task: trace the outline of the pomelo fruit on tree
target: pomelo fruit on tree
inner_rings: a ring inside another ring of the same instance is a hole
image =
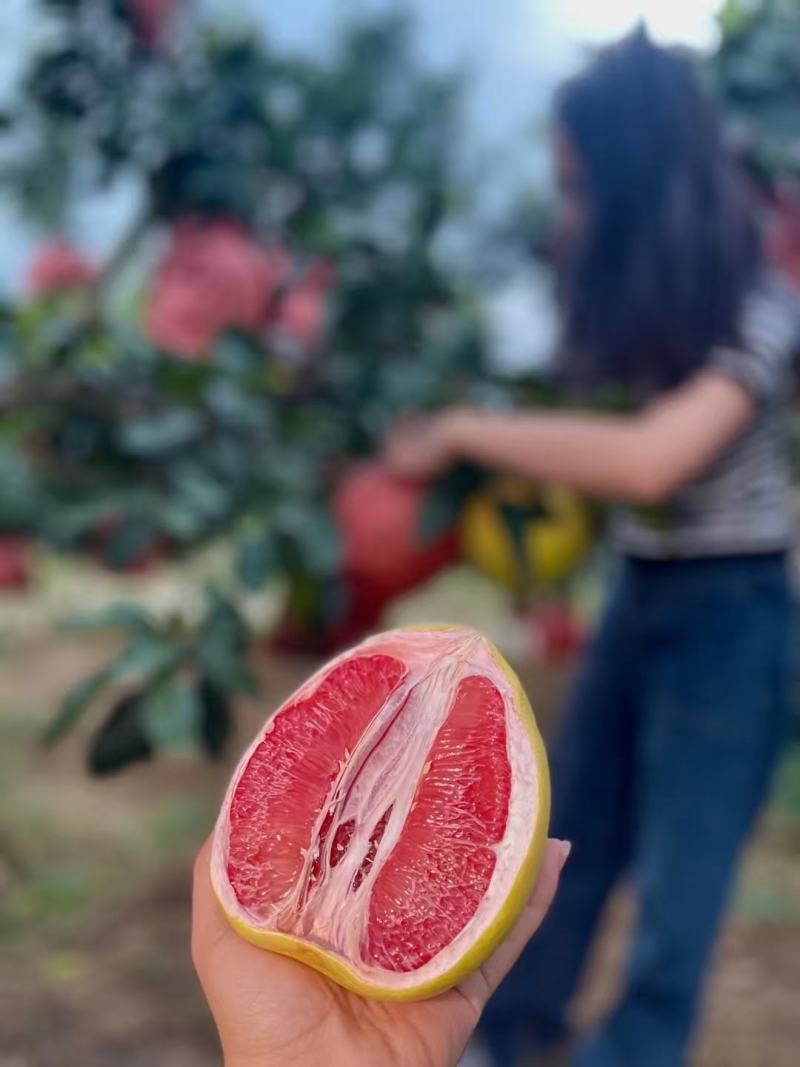
[[[588,641],[588,625],[571,603],[563,601],[539,601],[533,605],[527,615],[527,623],[529,628],[532,649],[540,661],[549,664],[571,661],[583,651]]]
[[[550,794],[546,756],[530,707],[514,673],[495,648],[478,632],[462,628],[399,629],[371,638],[324,666],[267,721],[234,772],[215,830],[211,867],[212,884],[230,923],[249,942],[300,960],[360,995],[396,1000],[425,998],[450,987],[484,962],[516,921],[537,878],[548,827]]]
[[[31,582],[32,570],[32,555],[30,541],[25,537],[20,535],[4,534],[0,537],[0,590],[21,590],[27,588]]]
[[[427,488],[423,485],[397,478],[377,462],[360,465],[344,477],[333,499],[333,511],[343,540],[344,568],[347,576],[360,588],[368,587],[384,595],[387,601],[409,591],[455,561],[458,554],[456,530],[447,531],[429,542],[424,541],[419,532]]]
[[[526,593],[560,582],[574,572],[589,551],[593,541],[593,522],[588,507],[571,491],[558,487],[543,487],[515,478],[497,478],[470,498],[463,509],[460,525],[461,552],[465,559],[496,582],[517,592]]]

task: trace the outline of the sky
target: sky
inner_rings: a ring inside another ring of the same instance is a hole
[[[525,151],[537,143],[531,132],[537,119],[544,122],[549,98],[555,85],[579,63],[588,46],[614,39],[644,19],[654,36],[667,43],[679,42],[700,47],[712,46],[715,36],[714,16],[722,0],[493,0],[492,4],[465,0],[194,0],[209,11],[227,18],[239,10],[253,16],[276,42],[292,49],[317,50],[325,47],[338,21],[356,13],[411,7],[419,23],[418,41],[424,60],[437,67],[468,70],[468,116],[472,128],[495,165],[498,179],[515,180],[520,169],[542,165]],[[31,0],[0,0],[0,39],[14,44],[0,51],[0,99],[8,91],[43,28]],[[18,291],[30,251],[39,236],[22,226],[11,207],[0,199],[0,291]],[[104,203],[91,205],[78,219],[79,236],[90,250],[101,256],[123,224],[131,194],[123,187]],[[524,302],[524,285],[498,296],[503,326],[498,332],[507,339],[526,335],[533,315],[541,328],[541,299]],[[91,225],[81,225],[82,217],[91,218]],[[520,357],[509,353],[512,364]]]
[[[410,7],[418,18],[421,51],[430,62],[443,67],[466,66],[471,75],[471,114],[485,136],[508,137],[524,130],[537,113],[543,114],[554,85],[577,63],[587,47],[620,36],[644,18],[653,36],[664,42],[709,47],[715,39],[714,17],[722,0],[494,0],[490,3],[461,0],[235,0],[201,0],[207,9],[223,12],[240,6],[262,21],[274,39],[292,47],[311,49],[323,46],[336,22],[354,13]]]

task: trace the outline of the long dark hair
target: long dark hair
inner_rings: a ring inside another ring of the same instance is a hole
[[[705,362],[713,346],[736,343],[740,306],[758,271],[759,244],[741,179],[724,145],[719,115],[703,91],[688,58],[655,46],[641,29],[602,52],[587,70],[564,86],[557,100],[556,121],[579,162],[588,214],[582,233],[566,257],[562,280],[565,364],[584,381],[625,381],[651,390],[677,385]]]

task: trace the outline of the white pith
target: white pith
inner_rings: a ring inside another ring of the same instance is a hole
[[[293,695],[266,724],[241,759],[228,788],[214,835],[211,869],[215,889],[226,911],[249,928],[294,935],[336,956],[365,981],[397,989],[415,987],[449,970],[489,927],[510,892],[529,849],[537,823],[538,772],[530,734],[517,712],[518,693],[485,639],[473,630],[392,631],[371,639],[329,663]],[[400,836],[434,739],[446,717],[459,681],[476,674],[488,676],[504,700],[508,757],[511,767],[511,792],[505,837],[496,848],[497,862],[487,891],[470,921],[446,948],[413,972],[397,972],[368,964],[361,957],[372,884]],[[314,841],[328,809],[335,807],[335,819],[326,837],[328,854],[338,825],[355,817],[358,828],[337,867],[322,866],[324,876],[309,893],[307,879],[314,856],[304,855],[304,871],[295,888],[268,916],[251,914],[236,898],[226,874],[229,830],[228,817],[230,802],[254,752],[284,708],[314,693],[324,675],[346,658],[379,653],[398,657],[407,669],[406,677],[386,702],[354,751],[346,755],[334,793],[317,817]],[[349,890],[368,847],[371,832],[390,805],[391,814],[371,868],[356,892]],[[399,722],[396,712],[408,700]]]

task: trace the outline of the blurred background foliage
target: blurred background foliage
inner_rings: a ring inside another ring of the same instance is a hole
[[[714,86],[724,101],[733,131],[743,145],[750,149],[754,158],[767,175],[800,176],[800,132],[798,128],[796,103],[800,95],[800,59],[796,45],[800,28],[800,5],[794,0],[728,0],[720,15],[721,40],[711,66]]]
[[[410,21],[402,15],[351,24],[323,61],[277,55],[257,32],[203,22],[188,4],[154,5],[118,0],[41,0],[53,28],[29,67],[17,105],[3,117],[4,182],[24,210],[54,234],[35,256],[24,301],[2,309],[0,328],[1,485],[6,555],[25,551],[23,538],[90,556],[119,571],[147,569],[166,556],[183,557],[220,538],[232,546],[237,579],[251,590],[283,574],[302,595],[303,623],[322,628],[347,610],[339,534],[326,502],[336,478],[349,459],[372,452],[396,414],[465,397],[481,375],[481,328],[472,294],[435,253],[438,236],[465,205],[466,193],[454,160],[459,104],[458,81],[423,72],[414,59]],[[104,672],[104,682],[139,677],[138,700],[113,707],[91,761],[96,770],[142,756],[168,738],[160,724],[144,739],[153,697],[177,722],[166,733],[198,730],[202,713],[222,719],[233,667],[211,683],[208,664],[242,652],[246,640],[218,623],[223,610],[234,628],[242,624],[229,583],[225,601],[219,591],[196,639],[205,648],[190,697],[180,681],[190,660],[178,620],[157,625],[124,612],[112,618],[132,632],[132,651]],[[74,190],[106,186],[122,172],[135,172],[145,195],[118,247],[104,264],[88,263],[68,239]],[[61,734],[99,690],[94,678],[71,694],[50,737]]]
[[[476,177],[463,146],[463,81],[455,74],[432,73],[418,58],[412,17],[397,12],[349,21],[321,56],[291,56],[244,21],[209,19],[190,0],[36,0],[45,29],[0,128],[1,185],[46,237],[31,262],[23,294],[0,308],[0,586],[20,588],[30,582],[38,550],[76,555],[119,573],[142,574],[169,560],[188,561],[210,547],[222,550],[202,611],[160,613],[122,604],[76,626],[120,629],[126,642],[119,656],[68,693],[46,737],[57,741],[96,702],[106,709],[88,757],[94,772],[115,771],[162,748],[222,750],[235,697],[254,688],[247,660],[258,634],[248,622],[245,599],[277,584],[284,602],[271,641],[284,651],[329,651],[378,624],[388,603],[457,559],[466,539],[455,531],[466,500],[482,490],[480,472],[462,470],[428,492],[396,486],[378,472],[362,477],[356,462],[375,455],[388,425],[405,412],[461,402],[558,404],[561,391],[545,369],[508,379],[493,370],[481,284],[489,273],[549,262],[550,209],[545,187],[520,189],[519,207],[481,237],[484,276],[457,239],[476,227]],[[792,102],[798,98],[800,6],[791,0],[729,1],[720,17],[721,43],[705,65],[731,119],[732,132],[754,171],[772,227],[774,258],[790,275],[800,271],[797,200],[791,183],[800,167]],[[478,515],[473,556],[490,575],[503,574],[518,606],[567,580],[587,552],[596,517],[550,503],[544,494],[496,488],[469,512]],[[103,262],[92,260],[74,240],[77,196],[106,190],[123,176],[138,188],[125,230]],[[552,647],[575,651],[582,641],[576,621],[550,608],[540,626]],[[397,566],[388,574],[380,561],[389,545]]]

